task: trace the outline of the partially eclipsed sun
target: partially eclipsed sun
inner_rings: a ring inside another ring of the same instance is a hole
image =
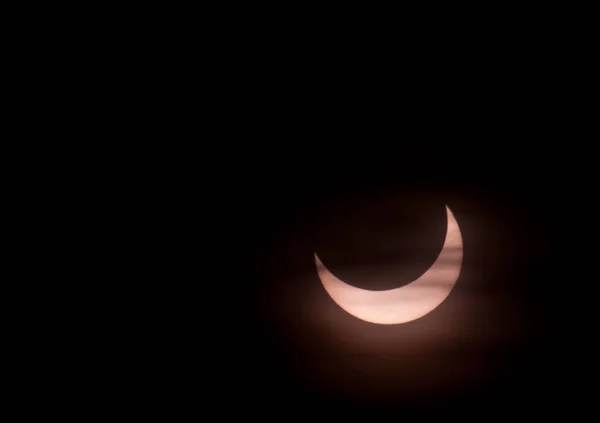
[[[446,206],[447,214],[447,232],[444,245],[438,257],[432,266],[418,279],[404,286],[394,289],[382,291],[370,291],[351,286],[334,276],[323,264],[315,252],[315,260],[319,277],[324,287],[333,300],[343,309],[350,314],[360,319],[371,323],[382,324],[396,324],[409,322],[419,318],[429,313],[440,305],[448,296],[455,285],[461,270],[463,252],[462,237],[457,223],[450,209]]]

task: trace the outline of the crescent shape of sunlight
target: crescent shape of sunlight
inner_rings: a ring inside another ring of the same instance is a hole
[[[447,232],[445,242],[439,256],[431,267],[418,279],[404,286],[394,289],[382,291],[372,291],[350,286],[332,274],[323,264],[315,252],[315,260],[319,277],[324,287],[333,300],[343,309],[350,314],[364,321],[379,324],[396,324],[409,322],[427,314],[439,306],[447,297],[455,285],[461,270],[463,252],[462,237],[457,223],[450,209],[446,206],[447,214]]]

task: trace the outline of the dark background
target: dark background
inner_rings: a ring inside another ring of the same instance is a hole
[[[594,280],[594,261],[577,260],[593,273],[579,280],[567,260],[579,256],[584,244],[564,241],[563,228],[586,238],[593,221],[584,219],[579,210],[594,208],[593,150],[580,124],[592,111],[570,93],[588,93],[574,60],[555,56],[556,43],[547,43],[548,62],[534,68],[527,63],[538,51],[538,43],[524,45],[516,60],[504,61],[484,42],[469,53],[473,66],[456,55],[453,44],[444,57],[433,54],[434,62],[413,61],[389,52],[379,55],[391,59],[389,64],[371,64],[352,54],[346,68],[328,68],[319,59],[279,58],[285,46],[264,60],[251,45],[245,56],[215,43],[218,58],[166,44],[174,58],[161,61],[169,71],[153,77],[154,61],[125,75],[124,65],[109,71],[114,78],[85,79],[103,95],[81,92],[88,98],[107,98],[100,114],[81,110],[79,136],[92,132],[108,159],[95,174],[107,202],[94,198],[89,208],[102,216],[84,223],[109,237],[109,246],[100,256],[102,273],[113,261],[133,265],[129,273],[104,274],[97,290],[117,299],[130,319],[113,318],[118,331],[106,330],[113,344],[106,352],[96,339],[90,350],[101,349],[100,358],[84,365],[109,370],[108,397],[116,390],[126,402],[138,392],[147,411],[164,402],[171,413],[183,408],[198,412],[290,419],[301,413],[317,419],[321,410],[337,417],[386,414],[397,420],[413,413],[472,413],[484,418],[523,411],[552,415],[556,407],[568,409],[583,388],[575,379],[586,375],[582,351],[594,332],[566,318],[576,315]],[[369,325],[346,314],[329,299],[317,279],[312,255],[317,250],[327,265],[349,283],[371,289],[385,289],[407,283],[430,266],[443,241],[445,203],[453,210],[463,233],[465,248],[463,271],[450,297],[432,313],[414,322],[392,327]],[[99,315],[102,322],[115,314],[109,301]],[[200,55],[201,70],[178,61],[177,56],[192,61]],[[68,181],[80,179],[79,173],[64,172]],[[361,74],[357,61],[374,72]],[[73,161],[87,168],[87,156]],[[115,120],[126,123],[121,128],[106,124]],[[377,272],[374,285],[366,272]],[[149,276],[140,278],[137,271],[148,270]],[[82,193],[96,192],[85,184]],[[570,52],[574,44],[562,42]],[[114,148],[103,146],[116,139]]]

